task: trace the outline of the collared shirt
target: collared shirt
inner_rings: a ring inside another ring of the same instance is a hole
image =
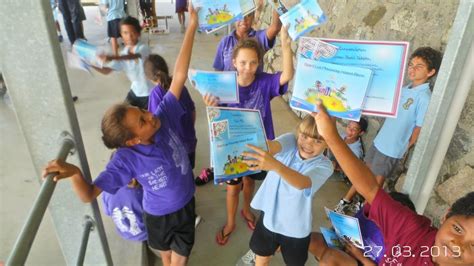
[[[282,150],[274,157],[279,161],[288,167],[311,179],[311,188],[299,189],[292,186],[275,172],[269,171],[264,181],[252,200],[251,207],[265,212],[263,223],[268,230],[290,237],[299,238],[307,237],[311,232],[312,226],[312,197],[333,173],[333,166],[329,159],[323,155],[319,155],[315,157],[307,159],[302,159],[298,151],[296,138],[294,134],[288,133],[280,136],[276,140],[281,144]]]
[[[374,140],[374,144],[378,151],[389,157],[401,159],[407,150],[409,141],[415,127],[421,127],[431,98],[431,93],[428,82],[412,88],[408,85],[402,88],[402,92],[399,104],[397,118],[386,118],[385,122]]]
[[[106,5],[108,9],[107,12],[107,21],[111,21],[117,19],[123,18],[127,15],[125,13],[124,0],[100,0],[101,4]]]
[[[220,42],[218,46],[213,66],[214,69],[220,71],[234,71],[235,69],[232,62],[232,54],[235,47],[239,41],[234,30],[233,32],[223,38]],[[256,38],[262,49],[266,52],[274,46],[275,40],[268,40],[266,34],[266,30],[260,30],[256,31],[251,28],[247,36],[251,38]],[[263,72],[263,59],[259,64],[257,72]]]

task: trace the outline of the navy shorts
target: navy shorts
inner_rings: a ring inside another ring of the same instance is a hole
[[[113,38],[119,38],[121,37],[120,32],[120,23],[121,19],[119,18],[120,19],[116,19],[109,21],[108,22],[108,27],[107,29],[108,37]]]
[[[139,97],[131,90],[130,90],[126,97],[125,102],[129,103],[130,105],[135,106],[142,109],[147,110],[148,110],[148,104],[149,96]]]
[[[295,238],[286,236],[270,231],[264,226],[263,221],[264,213],[262,212],[250,240],[250,249],[257,255],[266,257],[274,255],[275,251],[280,247],[283,258],[286,265],[304,265],[308,257],[308,250],[311,238],[311,234],[303,238]]]
[[[194,244],[195,238],[195,200],[194,196],[185,206],[176,212],[160,216],[152,215],[144,212],[144,219],[148,235],[148,243],[151,248],[161,251],[167,251],[171,250],[182,256],[188,257],[190,254]]]

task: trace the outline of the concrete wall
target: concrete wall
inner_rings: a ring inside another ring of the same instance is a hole
[[[429,46],[443,51],[446,46],[459,1],[453,0],[444,1],[440,0],[388,0],[384,1],[368,0],[361,1],[351,0],[318,0],[320,5],[329,19],[327,23],[311,32],[308,36],[347,39],[379,40],[410,41],[410,52],[421,46]],[[446,156],[443,166],[440,172],[439,179],[425,213],[433,218],[436,225],[449,205],[457,198],[474,189],[474,156],[473,152],[474,120],[474,97],[472,89],[466,102],[464,110]],[[281,70],[281,56],[278,42],[277,48],[268,52],[265,58],[266,70],[271,71]],[[365,141],[370,145],[382,121],[381,119],[371,119],[368,136]],[[263,28],[271,22],[271,7],[267,4],[259,17]],[[293,0],[286,0],[283,2],[292,3],[300,2]],[[293,43],[293,50],[297,48],[297,43]]]

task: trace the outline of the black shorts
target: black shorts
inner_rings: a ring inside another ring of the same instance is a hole
[[[256,254],[260,256],[272,256],[279,247],[281,247],[281,252],[286,265],[304,265],[308,257],[308,249],[310,242],[310,234],[304,238],[298,238],[288,237],[268,230],[263,224],[264,213],[262,212],[250,240],[250,249]]]
[[[188,153],[188,157],[190,161],[190,164],[193,170],[195,167],[195,152],[190,152],[192,153]]]
[[[140,97],[136,96],[134,92],[131,90],[130,90],[126,97],[125,101],[131,105],[146,110],[148,110],[148,102],[149,96]]]
[[[185,206],[176,212],[161,216],[155,216],[144,212],[144,218],[148,236],[148,243],[151,248],[161,251],[167,251],[171,250],[182,256],[188,257],[190,254],[194,244],[195,238],[195,200],[194,196]]]
[[[119,38],[121,37],[120,32],[120,23],[121,19],[119,18],[120,19],[116,19],[109,21],[108,20],[108,25],[107,29],[108,37],[113,38]]]
[[[260,180],[258,181],[264,180],[267,174],[267,171],[262,171],[259,173],[254,174],[247,176],[250,178],[254,180]],[[232,179],[225,182],[229,185],[237,185],[241,183],[242,181],[242,177],[241,177],[236,180]]]

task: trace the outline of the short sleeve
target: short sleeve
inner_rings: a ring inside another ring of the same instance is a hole
[[[269,40],[266,33],[267,29],[263,29],[265,30],[258,30],[256,33],[256,37],[259,43],[262,47],[262,48],[265,52],[269,50],[274,46],[276,37],[272,40]]]
[[[93,184],[98,187],[102,190],[111,194],[116,194],[117,190],[125,186],[130,182],[133,177],[133,173],[124,161],[120,155],[116,153],[107,165],[105,170],[99,174],[99,176],[94,180]]]
[[[317,165],[303,172],[302,174],[309,177],[311,180],[311,188],[308,188],[304,190],[304,194],[306,197],[310,197],[317,191],[321,188],[321,187],[333,173],[333,169],[332,164],[327,158],[323,158],[322,161],[317,162]]]
[[[279,142],[281,146],[281,151],[278,153],[284,154],[282,153],[286,153],[290,151],[296,147],[296,138],[294,134],[290,133],[286,133],[276,138],[275,141]]]
[[[274,74],[268,74],[271,75],[269,87],[270,89],[270,98],[272,98],[280,96],[286,93],[288,89],[288,83],[284,84],[285,85],[280,86],[280,79],[282,72],[278,72]]]
[[[178,130],[180,132],[182,132],[183,126],[181,122],[181,118],[185,113],[184,109],[176,97],[171,93],[166,93],[158,107],[158,111],[154,114],[157,115],[162,119],[164,119],[167,121],[171,128]]]
[[[430,99],[431,98],[424,95],[423,96],[420,100],[416,110],[416,121],[415,123],[417,127],[421,127],[424,121],[424,118],[428,108],[430,100]]]
[[[223,48],[226,38],[223,38],[220,42],[217,48],[217,49],[213,65],[213,68],[218,71],[223,71],[224,69],[224,61]]]
[[[154,114],[155,114],[157,110],[160,103],[163,99],[164,94],[161,87],[160,86],[156,86],[151,92],[149,96],[148,107],[148,111]]]
[[[136,46],[135,54],[140,54],[143,61],[147,59],[150,53],[150,51],[147,45],[140,43]]]

